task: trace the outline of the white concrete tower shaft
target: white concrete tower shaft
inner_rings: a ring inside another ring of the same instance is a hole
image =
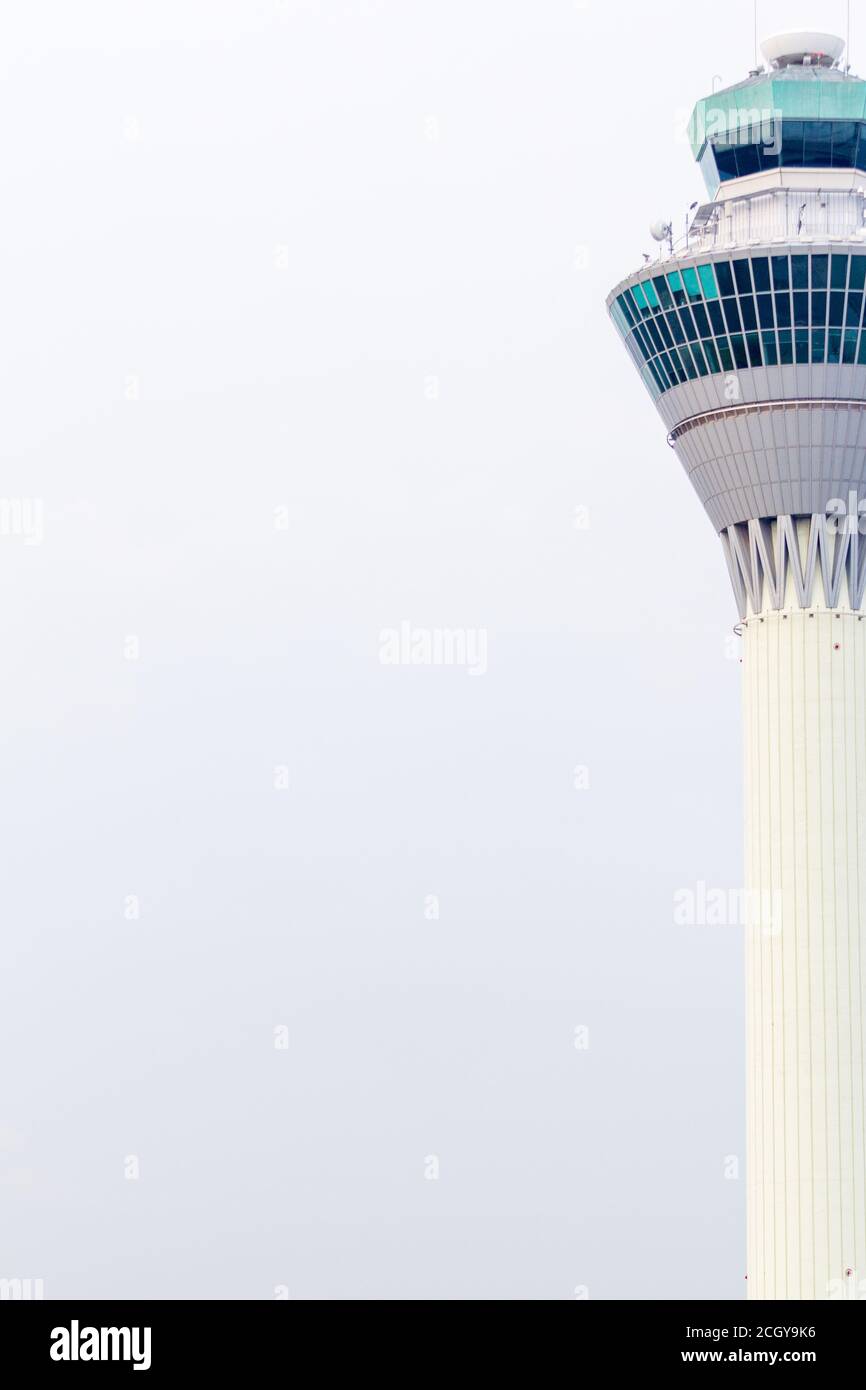
[[[743,626],[744,716],[746,787],[747,1278],[750,1298],[807,1299],[861,1296],[866,1263],[866,1115],[863,1000],[866,947],[866,620],[846,607],[801,609],[794,601],[750,615]]]

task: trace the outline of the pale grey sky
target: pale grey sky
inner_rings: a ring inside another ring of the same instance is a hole
[[[0,1113],[0,1277],[43,1278],[47,1297],[219,1297],[408,1298],[739,1297],[744,1291],[744,1179],[724,1176],[743,1148],[743,962],[739,929],[674,925],[673,893],[700,883],[735,888],[742,872],[739,669],[723,555],[603,306],[606,292],[640,262],[653,217],[682,214],[703,191],[680,126],[694,99],[752,66],[752,6],[507,0],[86,0],[77,4],[7,5],[0,16],[3,219],[2,498],[42,504],[40,537],[9,524],[0,540],[3,768],[0,790],[3,1083]],[[486,634],[486,667],[381,665],[380,633],[401,625]],[[840,4],[761,4],[761,30],[843,23]]]

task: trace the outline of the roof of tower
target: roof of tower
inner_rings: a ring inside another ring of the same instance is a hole
[[[856,121],[866,119],[866,82],[833,65],[841,54],[842,42],[829,35],[798,33],[764,41],[764,54],[773,65],[769,70],[754,73],[744,80],[700,99],[696,104],[689,125],[689,137],[694,157],[699,159],[708,138],[724,140],[726,134],[739,134],[749,127],[784,119]],[[807,43],[819,40],[824,46],[813,51]]]

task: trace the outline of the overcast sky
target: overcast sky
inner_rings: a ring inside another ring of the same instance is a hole
[[[603,306],[607,291],[640,263],[655,217],[679,218],[703,190],[682,129],[695,99],[753,66],[752,5],[483,0],[58,0],[4,7],[0,20],[2,155],[2,641],[0,1278],[43,1278],[46,1297],[410,1298],[739,1297],[745,1291],[743,965],[740,928],[674,922],[677,891],[740,885],[742,868],[740,669],[724,557]],[[760,5],[760,30],[844,24],[844,3],[813,3],[801,15],[782,2]]]

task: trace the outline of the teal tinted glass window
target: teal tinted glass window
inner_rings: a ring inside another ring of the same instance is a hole
[[[625,296],[621,294],[615,302],[624,316],[631,325],[635,324],[635,319],[630,306]]]
[[[775,290],[785,289],[789,289],[789,270],[788,257],[778,255],[772,257],[772,264],[773,282]]]
[[[811,276],[813,289],[824,289],[828,288],[828,277],[829,259],[827,255],[816,255],[811,258]]]
[[[701,292],[697,273],[695,267],[686,267],[682,273],[683,283],[687,294],[690,300],[700,301],[701,297]]]
[[[809,284],[809,258],[805,255],[794,255],[791,259],[791,278],[793,289],[807,289]]]
[[[662,276],[654,276],[653,283],[663,308],[667,309],[672,306],[672,301],[665,278]]]
[[[734,292],[733,278],[729,262],[718,262],[715,267],[719,287],[722,295],[732,295]]]
[[[650,307],[656,309],[660,307],[660,301],[652,280],[648,280],[642,283],[642,288]]]
[[[863,290],[866,285],[866,256],[858,255],[853,255],[851,259],[849,288],[852,290]]]
[[[853,364],[856,359],[856,351],[858,335],[857,330],[846,329],[843,339],[843,354],[842,359],[844,364]]]
[[[718,298],[719,292],[713,265],[711,264],[698,266],[698,272],[704,295],[707,300]]]
[[[752,285],[748,259],[738,259],[733,262],[733,267],[737,289],[740,294],[747,294],[751,293]]]
[[[667,277],[669,287],[675,304],[681,306],[685,304],[686,298],[681,275],[679,272],[670,272]]]
[[[831,289],[845,289],[847,280],[848,257],[841,255],[833,255],[831,258]]]
[[[641,311],[648,309],[647,301],[644,293],[643,288],[640,284],[636,284],[631,287],[632,296]]]

